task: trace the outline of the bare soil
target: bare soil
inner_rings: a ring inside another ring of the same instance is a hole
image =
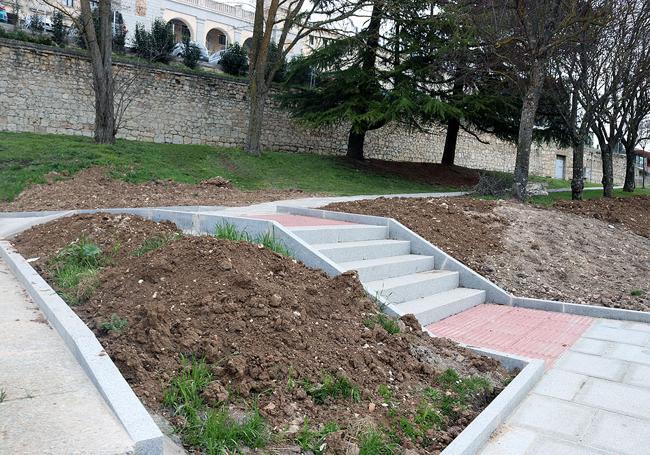
[[[412,315],[399,320],[400,333],[390,334],[379,325],[367,329],[363,322],[377,311],[353,273],[331,278],[294,260],[252,244],[231,242],[206,236],[181,238],[137,258],[130,253],[149,237],[169,233],[174,227],[128,216],[94,214],[60,219],[28,230],[15,238],[15,246],[25,257],[39,257],[33,264],[48,278],[47,261],[72,240],[83,235],[100,245],[112,264],[100,271],[100,285],[89,301],[73,309],[88,324],[139,397],[152,408],[161,412],[178,425],[183,425],[161,403],[162,394],[181,366],[180,354],[205,356],[216,377],[204,397],[238,403],[258,398],[261,412],[275,431],[296,431],[307,418],[313,427],[335,420],[344,429],[342,439],[352,439],[353,429],[362,425],[395,426],[393,412],[412,419],[427,386],[436,386],[437,374],[454,367],[461,375],[480,375],[495,385],[493,392],[477,395],[445,430],[433,431],[429,445],[419,446],[406,437],[404,447],[416,448],[416,453],[438,453],[478,414],[504,386],[510,375],[495,361],[477,355],[445,339],[434,339],[423,333]],[[361,403],[340,399],[317,405],[302,387],[288,387],[288,380],[319,382],[326,373],[347,377],[361,390]],[[99,326],[114,314],[129,321],[120,333],[104,331]],[[385,406],[378,387],[390,386],[395,404]],[[117,241],[121,245],[113,255]]]
[[[585,201],[585,209],[577,205],[570,210],[581,210],[579,215],[567,213],[568,209],[537,208],[533,206],[503,201],[480,201],[463,198],[447,199],[382,199],[329,205],[326,209],[393,217],[415,231],[434,244],[515,295],[645,311],[650,311],[650,239],[634,233],[633,229],[642,234],[638,224],[631,224],[624,219],[622,224],[613,224],[612,217],[606,222],[589,215],[590,201]],[[620,202],[621,207],[611,209],[611,213],[626,213],[627,198],[610,202],[610,208]],[[636,212],[631,218],[642,220],[642,214]],[[648,201],[633,202],[633,208]]]
[[[401,162],[370,159],[362,161],[354,161],[354,165],[358,168],[397,175],[413,180],[431,184],[466,189],[473,187],[479,182],[480,176],[480,170],[456,166],[448,166],[436,163]]]
[[[643,237],[650,238],[650,196],[634,196],[625,198],[605,198],[580,201],[558,201],[554,203],[554,208],[561,211],[594,218],[610,224],[622,225],[629,230]]]
[[[243,191],[233,188],[229,185],[220,186],[221,180],[210,179],[202,184],[184,184],[171,181],[158,181],[135,184],[111,178],[105,169],[98,167],[92,167],[65,179],[51,179],[50,183],[34,185],[22,192],[13,202],[0,202],[0,211],[24,211],[86,209],[132,207],[145,207],[187,205],[197,206],[204,205],[241,206],[277,200],[307,197],[318,195],[297,190],[275,190]]]

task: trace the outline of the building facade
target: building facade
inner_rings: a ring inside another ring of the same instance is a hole
[[[253,33],[254,3],[250,0],[243,0],[239,5],[213,0],[114,0],[114,10],[120,13],[127,30],[126,46],[132,42],[136,24],[141,24],[148,30],[155,19],[162,19],[171,25],[177,42],[181,41],[186,34],[191,40],[206,47],[210,54],[224,49],[229,45],[235,43],[249,47]],[[14,13],[18,5],[19,15],[24,20],[34,15],[41,16],[47,24],[55,9],[40,0],[0,0],[10,13]],[[304,39],[289,52],[289,58],[308,52],[308,40]],[[79,0],[54,0],[70,11],[79,10]],[[291,41],[295,35],[289,34],[287,41]],[[273,33],[277,35],[281,32],[277,30]]]

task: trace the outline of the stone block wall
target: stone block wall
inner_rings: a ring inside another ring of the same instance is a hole
[[[247,118],[247,85],[242,81],[216,75],[203,75],[128,63],[115,63],[115,69],[119,82],[134,80],[129,89],[130,104],[121,124],[118,136],[127,139],[165,143],[203,144],[228,147],[242,147],[245,141]],[[0,39],[0,130],[59,134],[92,135],[94,113],[89,64],[86,58],[75,52]],[[263,142],[267,149],[325,154],[345,154],[348,130],[344,126],[315,130],[305,128],[294,121],[270,99],[265,108]],[[440,162],[445,137],[443,129],[434,129],[429,132],[409,131],[396,123],[367,134],[366,156],[370,158],[419,162]],[[470,135],[461,132],[458,142],[456,163],[461,166],[495,171],[513,171],[516,146],[492,137],[482,137],[489,144],[483,144]],[[571,150],[534,145],[531,155],[531,174],[554,177],[556,155],[566,156],[566,177],[571,177]],[[592,181],[601,181],[600,160],[596,150],[589,150],[585,162]],[[618,185],[624,178],[625,157],[615,157],[615,180]]]

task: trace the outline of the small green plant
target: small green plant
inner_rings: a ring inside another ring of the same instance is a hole
[[[64,44],[66,39],[67,33],[64,23],[64,16],[60,11],[56,11],[52,16],[52,38],[56,44],[60,45]]]
[[[234,241],[241,241],[261,245],[279,254],[286,256],[290,256],[290,253],[286,247],[280,241],[276,239],[269,233],[265,233],[255,237],[253,237],[245,231],[237,229],[234,225],[227,223],[223,223],[215,226],[215,237],[222,239]]]
[[[348,378],[341,376],[334,376],[329,374],[324,376],[322,384],[314,385],[307,381],[303,381],[303,386],[307,392],[317,404],[324,404],[330,399],[334,399],[341,398],[348,399],[354,402],[361,402],[361,394],[359,388],[352,384]]]
[[[138,248],[133,251],[132,255],[136,257],[142,256],[151,251],[153,251],[164,246],[169,243],[180,238],[182,234],[176,233],[172,234],[166,235],[157,235],[147,238]]]
[[[75,305],[83,303],[91,297],[100,282],[98,272],[103,263],[103,258],[101,249],[85,237],[81,237],[78,241],[72,243],[60,251],[50,262],[50,266],[53,272],[55,284],[61,289],[62,297],[71,305]]]
[[[236,76],[244,76],[248,71],[248,50],[237,43],[234,43],[225,50],[219,62],[220,65],[225,73]]]
[[[390,441],[385,434],[376,429],[367,429],[359,434],[358,441],[359,439],[359,455],[396,455],[402,452],[398,444]]]
[[[630,295],[635,297],[639,297],[644,295],[644,291],[640,289],[635,289],[630,292]]]
[[[305,420],[303,426],[296,436],[296,441],[303,451],[307,453],[312,453],[315,455],[323,455],[326,449],[325,442],[327,435],[334,432],[339,431],[339,426],[333,422],[329,422],[324,425],[318,430],[314,430],[310,428],[308,420]]]
[[[227,407],[223,405],[217,408],[208,407],[200,393],[213,381],[213,375],[205,360],[181,357],[182,369],[172,380],[170,385],[163,397],[163,403],[185,419],[186,423],[180,430],[186,444],[196,447],[201,453],[214,454],[238,453],[238,447],[245,446],[251,448],[262,448],[268,443],[270,435],[263,418],[260,413],[258,407],[254,406],[243,421],[237,421],[230,414]]]
[[[6,391],[4,389],[0,389],[0,403],[4,402],[6,398]]]
[[[200,49],[195,43],[191,42],[189,36],[186,36],[183,40],[183,47],[182,54],[183,64],[188,67],[192,69],[196,68],[197,65],[201,56],[201,52]]]
[[[113,313],[108,321],[106,321],[100,324],[100,329],[109,332],[119,332],[127,326],[128,321],[119,317],[116,313]]]
[[[400,332],[399,324],[397,324],[397,320],[383,313],[379,313],[365,319],[364,320],[364,325],[371,329],[377,324],[381,325],[388,333],[392,334],[396,334]]]
[[[393,397],[393,393],[392,392],[388,386],[384,384],[381,384],[378,388],[378,394],[387,402],[391,401]]]

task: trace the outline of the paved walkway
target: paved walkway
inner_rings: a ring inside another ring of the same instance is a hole
[[[57,333],[47,324],[43,315],[22,289],[4,262],[0,259],[0,394],[5,396],[0,403],[0,454],[120,454],[132,451],[133,443]]]
[[[650,324],[646,324],[606,320],[593,320],[591,326],[564,352],[508,420],[494,435],[482,451],[482,455],[584,454],[637,455],[650,454]]]

